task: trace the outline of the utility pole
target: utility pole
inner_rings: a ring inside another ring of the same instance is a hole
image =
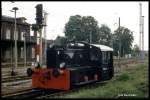
[[[25,32],[23,33],[24,37],[24,69],[26,66],[26,33]]]
[[[18,57],[17,52],[17,36],[18,34],[16,32],[16,11],[19,9],[17,7],[13,7],[12,11],[13,9],[14,11],[12,12],[15,12],[15,22],[14,35],[15,39],[14,37],[15,41],[15,66],[16,67],[12,68],[12,72],[11,75],[15,75],[16,74],[16,70],[18,63],[17,64],[18,59],[17,55]]]
[[[92,30],[90,26],[90,45],[92,42]]]
[[[142,60],[144,60],[144,16],[142,16],[142,56],[141,54],[142,58],[141,56]]]
[[[120,26],[120,16],[119,18],[119,35],[120,35],[119,39],[120,37],[119,41],[120,39],[119,48],[119,67],[120,65],[121,53],[121,39]]]
[[[110,44],[113,49],[113,47],[114,39],[112,35],[111,38],[111,44]]]
[[[42,57],[43,59],[42,50],[43,52],[42,47],[42,29],[39,29],[40,41],[40,64],[44,63],[43,62]]]
[[[139,41],[140,55],[140,59],[142,63],[144,59],[144,16],[142,16],[142,5],[143,4],[139,3],[140,8],[139,9],[139,13],[140,11],[139,16],[140,14],[139,19]]]
[[[120,27],[120,16],[119,18],[119,29],[120,41],[119,45],[120,44],[119,46],[119,52],[120,50],[119,54],[120,54],[119,56],[121,57],[121,38]]]
[[[90,30],[90,45],[92,42],[92,34]]]
[[[44,15],[44,32],[45,44],[44,54],[45,64],[46,66],[46,58],[47,60],[46,56],[47,52],[46,54],[47,49],[47,45],[46,32],[47,20],[47,16],[48,14],[45,10]]]
[[[34,36],[36,41],[36,45],[34,49],[35,49],[35,62],[39,62],[39,48],[37,44],[39,44],[39,39],[37,35],[38,26],[36,24],[32,24],[32,29],[34,32]]]
[[[139,9],[140,13],[138,14],[140,15],[139,18],[139,42],[140,54],[140,61],[141,59],[141,49],[142,51],[141,46],[141,38],[142,30],[141,26],[142,26],[141,22],[142,10],[142,5],[143,4],[139,3],[140,8]]]

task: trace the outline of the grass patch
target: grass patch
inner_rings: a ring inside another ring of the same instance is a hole
[[[123,73],[116,79],[119,81],[125,81],[129,80],[129,76],[128,73]]]
[[[148,86],[149,88],[148,79],[148,64],[147,62],[143,64],[139,64],[134,66],[133,65],[134,69],[132,67],[132,70],[126,68],[126,69],[122,71],[120,75],[118,77],[114,77],[113,80],[108,81],[105,85],[101,85],[100,83],[97,87],[90,87],[82,88],[77,91],[65,94],[66,95],[61,96],[49,97],[52,98],[148,98]]]

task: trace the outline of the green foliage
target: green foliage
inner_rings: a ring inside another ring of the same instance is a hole
[[[138,57],[140,52],[140,49],[137,44],[135,45],[134,46],[134,47],[132,51],[132,55],[135,57]]]
[[[83,41],[90,42],[90,36],[91,38],[91,42],[93,43],[97,43],[113,47],[114,48],[114,52],[115,56],[118,56],[118,52],[120,49],[120,44],[121,46],[121,56],[124,56],[126,54],[130,54],[132,49],[131,50],[133,39],[134,39],[133,36],[132,32],[127,28],[125,27],[120,27],[120,32],[118,28],[114,33],[114,34],[111,33],[111,29],[106,25],[102,24],[100,28],[98,25],[98,22],[93,18],[95,17],[89,16],[84,16],[76,15],[74,16],[70,16],[69,20],[65,25],[65,31],[64,29],[65,37],[68,39],[66,40]]]
[[[65,37],[58,36],[55,40],[55,44],[58,45],[65,45],[67,42],[67,38]]]
[[[111,45],[112,40],[111,42],[111,37],[112,33],[111,35],[111,29],[106,25],[102,24],[102,25],[99,29],[99,33],[98,37],[99,41],[98,40],[99,43],[104,45],[111,46],[112,44]]]
[[[66,23],[64,32],[66,37],[70,40],[81,41],[91,42],[90,41],[90,34],[92,37],[91,39],[92,43],[96,43],[97,41],[98,31],[99,27],[98,29],[98,24],[96,20],[95,21],[94,17],[90,16],[85,16],[81,17],[80,15],[74,15],[76,16],[71,16],[68,22]]]
[[[130,54],[131,53],[133,40],[134,40],[132,32],[127,28],[123,27],[120,27],[120,31],[119,32],[119,28],[114,32],[113,37],[114,41],[113,42],[114,49],[114,53],[117,57],[118,55],[118,51],[120,51],[120,46],[121,48],[121,57],[122,57],[126,54]]]

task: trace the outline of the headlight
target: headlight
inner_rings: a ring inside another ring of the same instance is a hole
[[[36,67],[34,68],[39,68],[41,66],[39,62],[35,62],[34,66]]]
[[[65,66],[65,62],[60,63],[60,67],[59,65],[60,69],[63,69]]]

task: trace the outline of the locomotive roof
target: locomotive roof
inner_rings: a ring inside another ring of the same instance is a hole
[[[98,44],[90,44],[82,42],[78,42],[80,43],[77,43],[80,48],[81,45],[81,47],[85,45],[83,44],[87,44],[98,48],[102,51],[113,51],[113,49],[107,46]]]
[[[91,45],[101,49],[101,51],[113,51],[113,49],[109,47],[104,45],[94,44],[89,44]]]
[[[105,45],[95,44],[91,44],[84,42],[76,42],[75,44],[73,43],[70,44],[71,47],[68,48],[72,49],[70,48],[74,49],[78,50],[76,49],[81,49],[82,50],[85,45],[90,46],[90,45],[94,47],[98,48],[102,51],[113,51],[113,48],[111,48]],[[58,50],[63,50],[63,48],[64,47],[60,46],[55,45],[55,46],[57,49]]]

